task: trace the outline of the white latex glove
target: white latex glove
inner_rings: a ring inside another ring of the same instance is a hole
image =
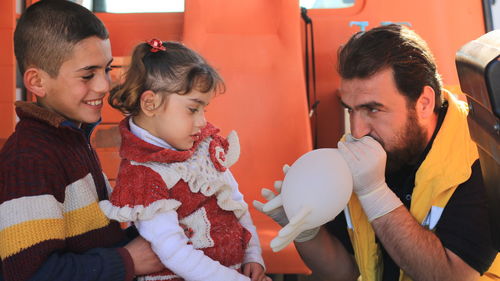
[[[388,187],[385,180],[386,153],[381,144],[368,135],[357,140],[348,134],[345,142],[338,142],[338,147],[339,151],[346,161],[351,171],[353,178],[353,190],[356,194],[370,222],[377,218],[382,216],[402,205],[401,201]]]
[[[289,221],[282,205],[281,198],[280,194],[283,181],[274,181],[274,188],[277,194],[277,195],[272,191],[266,188],[262,188],[261,192],[262,196],[268,201],[265,204],[259,201],[255,200],[253,202],[254,207],[259,211],[264,214],[268,216],[276,222],[283,227],[289,223]],[[283,172],[285,175],[290,167],[286,163],[283,167]]]
[[[290,223],[284,210],[281,194],[282,181],[276,181],[274,185],[277,195],[275,193],[268,189],[263,188],[261,192],[268,202],[264,204],[264,203],[254,200],[253,204],[256,209],[265,214],[271,218],[283,227],[276,238],[271,241],[271,248],[276,252],[284,248],[293,240],[297,242],[304,242],[313,239],[319,231],[319,227],[313,229],[305,230],[299,228],[302,224],[303,221],[308,214],[309,213],[305,210],[293,218]],[[287,165],[283,165],[283,171],[285,175],[290,167]]]

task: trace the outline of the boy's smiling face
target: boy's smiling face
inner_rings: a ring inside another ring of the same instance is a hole
[[[41,71],[42,84],[44,95],[38,98],[39,104],[63,116],[69,120],[75,122],[77,126],[83,123],[94,123],[100,119],[104,96],[110,90],[110,80],[109,73],[112,60],[110,42],[108,38],[104,40],[94,36],[85,39],[76,44],[73,48],[72,53],[68,60],[64,61],[61,66],[58,74],[56,78],[51,77],[45,72]]]

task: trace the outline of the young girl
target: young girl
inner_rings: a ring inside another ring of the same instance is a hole
[[[228,169],[239,158],[239,141],[234,131],[225,139],[218,135],[219,130],[206,121],[204,110],[215,94],[224,90],[223,82],[216,71],[197,53],[177,42],[164,42],[154,39],[136,46],[123,84],[113,90],[109,98],[110,104],[128,116],[119,125],[122,138],[120,153],[122,160],[116,184],[109,201],[103,201],[99,204],[108,217],[123,222],[133,222],[142,236],[151,243],[152,247],[167,269],[155,275],[140,277],[144,280],[251,280],[272,280],[264,275],[264,267],[259,240],[242,195],[238,190],[236,182]]]

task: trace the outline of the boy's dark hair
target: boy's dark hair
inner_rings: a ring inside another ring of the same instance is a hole
[[[368,78],[384,68],[391,68],[393,72],[395,82],[398,89],[406,98],[408,106],[414,105],[422,92],[423,88],[427,85],[433,88],[436,97],[434,111],[438,112],[442,104],[443,100],[441,92],[442,88],[441,76],[438,73],[434,58],[425,41],[413,31],[403,26],[393,24],[374,28],[366,32],[360,32],[354,35],[344,46],[339,49],[338,58],[338,72],[343,79],[364,78]]]
[[[109,38],[108,32],[104,25],[94,14],[84,7],[78,4],[65,0],[42,0],[27,8],[18,21],[14,36],[14,47],[17,60],[21,73],[25,72],[27,68],[33,66],[41,69],[48,73],[51,77],[56,77],[62,64],[71,54],[74,46],[82,40],[92,36],[96,36],[103,40]]]
[[[130,64],[126,73],[124,82],[112,89],[108,98],[109,104],[113,107],[128,115],[137,115],[140,110],[140,100],[141,94],[145,91],[150,90],[157,93],[162,93],[162,99],[170,94],[178,94],[182,95],[187,94],[194,90],[204,93],[212,92],[221,93],[225,91],[225,86],[223,81],[218,72],[203,59],[198,53],[182,44],[177,42],[162,42],[158,40],[159,44],[165,49],[152,52],[152,46],[147,43],[141,43],[136,46],[133,52]]]

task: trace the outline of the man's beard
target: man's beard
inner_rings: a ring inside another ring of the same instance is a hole
[[[415,109],[410,109],[408,112],[406,123],[403,129],[396,137],[396,142],[394,147],[387,151],[387,156],[386,173],[393,173],[398,171],[405,165],[411,165],[416,164],[427,145],[427,138],[425,129],[421,127],[417,119]]]

